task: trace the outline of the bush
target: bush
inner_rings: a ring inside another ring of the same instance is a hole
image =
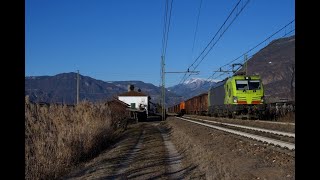
[[[123,114],[119,115],[115,115],[116,112],[111,111],[107,104],[102,103],[96,104],[87,102],[83,102],[76,106],[58,105],[42,105],[30,103],[26,98],[25,109],[25,179],[55,179],[66,173],[69,168],[83,160],[91,157],[98,153],[103,148],[107,146],[114,138],[115,129],[113,124],[126,118]]]

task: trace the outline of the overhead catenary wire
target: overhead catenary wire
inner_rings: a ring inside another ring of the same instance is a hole
[[[168,26],[166,34],[166,39],[165,43],[164,56],[166,54],[167,46],[169,32],[170,28],[171,20],[172,6],[173,0],[171,0],[170,11],[169,15],[169,19]]]
[[[163,57],[164,53],[165,46],[167,38],[167,26],[168,10],[168,0],[166,0],[165,6],[164,19],[163,33],[162,42],[161,57]],[[161,58],[160,65],[160,76],[159,87],[161,87],[163,77],[161,76],[163,76],[162,72],[163,73],[162,63],[162,59]]]
[[[198,29],[199,22],[201,9],[202,5],[202,0],[200,0],[200,5],[198,10],[197,19],[195,31],[193,41],[191,53],[191,58],[193,58],[194,47],[197,33]],[[186,77],[185,76],[188,74],[186,73],[184,74],[182,79]],[[187,71],[188,73],[189,71],[189,67]]]
[[[295,19],[294,19],[284,26],[275,32],[273,33],[265,39],[264,40],[260,42],[256,45],[240,55],[240,56],[232,60],[226,64],[217,68],[217,70],[225,67],[230,65],[236,61],[238,60],[245,55],[246,55],[258,47],[262,44],[266,42],[271,39],[271,38],[277,34],[278,34],[284,30],[290,25],[291,25],[291,30],[288,32],[284,32],[286,33],[282,36],[281,36],[282,38],[295,31],[295,28],[292,29],[292,24],[294,23]],[[207,78],[207,80],[213,79],[218,77],[214,77],[214,75],[218,72],[214,72],[212,75]],[[252,55],[248,57],[246,61],[243,62],[245,63],[251,59],[254,55]],[[226,73],[222,73],[219,77],[225,74]]]
[[[165,7],[164,20],[163,33],[162,42],[161,57],[162,57],[164,52],[164,48],[166,36],[167,19],[168,5],[168,0],[166,0]],[[162,59],[160,62],[160,76],[159,87],[163,86],[162,85],[163,73],[162,75],[163,70],[162,65]]]
[[[202,0],[200,0],[200,5],[198,11],[197,19],[195,31],[193,41],[191,55],[192,57],[193,54],[195,42],[198,29],[198,27],[200,16],[201,8],[202,4]]]
[[[165,59],[167,47],[168,37],[170,27],[172,8],[173,0],[171,0],[170,6],[169,4],[169,0],[166,0],[165,9],[164,20],[163,37],[162,42],[161,61],[160,75],[161,79],[161,97],[160,102],[162,105],[162,121],[163,119],[164,121],[166,112],[165,111]]]
[[[218,73],[216,72],[215,71],[212,75],[207,78],[207,80],[213,79],[221,77],[227,73],[225,72],[223,72],[217,76],[214,76]],[[282,37],[282,38],[295,31],[295,29],[291,30],[290,31],[285,33]],[[243,62],[245,63],[251,59],[254,55],[252,55],[248,57],[246,61]],[[233,68],[229,68],[227,71],[231,70]],[[222,66],[217,69],[219,69],[223,67],[224,67],[226,66]]]
[[[172,6],[173,0],[171,0],[170,7],[168,7],[169,3],[167,2],[170,0],[166,0],[166,4],[164,20],[163,36],[162,43],[162,56],[165,56],[167,47],[168,37],[170,26],[171,20]],[[168,8],[170,8],[169,13],[168,12]]]
[[[208,54],[220,39],[222,36],[231,25],[236,18],[240,13],[239,11],[236,16],[227,27],[220,35],[218,39],[211,47],[207,52],[198,63],[194,68],[195,69],[198,67],[203,60]],[[239,10],[242,11],[245,6]],[[246,1],[248,2],[244,5],[248,5],[246,4],[250,1]],[[189,76],[187,78],[191,76],[189,74]],[[238,9],[238,6],[237,7]]]
[[[242,2],[241,4],[242,6],[240,10],[238,10],[239,3],[243,0],[239,0],[224,22],[220,27],[213,37],[207,45],[202,51],[199,55],[194,61],[188,68],[189,70],[192,66],[194,71],[200,64],[203,60],[217,43],[221,38],[227,30],[235,20],[240,14],[250,1],[251,0],[247,0],[244,4]],[[186,72],[179,83],[180,84],[186,81],[187,78],[190,77],[190,73],[188,77],[185,76],[187,75]],[[234,13],[235,11],[236,13],[236,15],[235,16],[227,26],[228,27],[224,28],[230,18]],[[214,42],[215,38],[217,37],[220,32],[220,35],[216,41]],[[198,60],[202,57],[200,61],[199,63]],[[197,64],[198,65],[194,66],[196,62]],[[209,47],[209,49],[206,53],[206,51]],[[206,54],[203,56],[202,56],[204,53]],[[211,45],[212,44],[213,42],[213,45]],[[210,44],[211,46],[210,48]]]
[[[214,72],[211,76],[206,79],[208,80],[220,77],[225,74],[226,74],[226,72],[222,72],[220,75],[215,77],[214,75],[218,73],[216,72]],[[231,66],[230,68],[225,71],[231,71],[232,70]],[[250,57],[246,57],[249,59],[254,56],[252,54]],[[223,68],[221,67],[217,69]]]
[[[271,38],[277,34],[278,34],[291,24],[295,21],[295,19],[293,20],[275,32],[259,43],[245,52],[243,53],[238,57],[224,65],[218,68],[222,68],[226,66],[227,66],[236,61],[242,57],[246,54],[247,54],[252,51],[258,47],[262,44],[266,42],[271,39]],[[281,37],[283,37],[294,31],[296,29],[291,30],[290,32],[286,33],[285,34],[285,35]]]

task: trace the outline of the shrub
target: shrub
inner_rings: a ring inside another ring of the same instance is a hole
[[[126,118],[120,111],[112,112],[112,108],[105,103],[94,104],[87,102],[83,102],[76,106],[58,105],[43,105],[31,103],[26,98],[25,109],[25,179],[55,179],[66,173],[69,168],[83,160],[91,157],[98,153],[101,149],[105,147],[113,140],[116,129],[113,124]]]

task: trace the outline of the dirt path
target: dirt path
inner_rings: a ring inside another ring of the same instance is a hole
[[[133,149],[132,150],[132,151],[127,154],[127,158],[124,161],[120,162],[120,164],[118,168],[117,166],[118,171],[115,177],[121,176],[125,177],[125,173],[129,166],[129,165],[133,163],[133,161],[136,157],[136,156],[141,149],[143,144],[143,138],[145,133],[144,129],[142,133],[143,134],[141,134],[137,143]]]
[[[62,179],[183,179],[187,177],[194,168],[190,166],[184,167],[181,162],[183,159],[183,155],[178,152],[170,139],[170,130],[164,122],[147,122],[143,123],[140,123],[129,126],[126,136],[118,143],[90,161],[81,165]]]
[[[167,166],[166,171],[168,175],[169,179],[183,179],[184,175],[187,171],[185,171],[187,170],[182,168],[182,163],[181,159],[183,159],[183,157],[176,149],[174,145],[171,141],[168,132],[166,132],[166,129],[157,127],[159,128],[158,129],[161,133],[166,149],[167,156],[166,161]]]

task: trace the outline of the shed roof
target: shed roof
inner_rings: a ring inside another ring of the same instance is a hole
[[[107,101],[108,106],[109,105],[111,105],[113,103],[117,103],[126,107],[129,107],[129,104],[126,103],[117,99],[113,99],[109,101]]]

